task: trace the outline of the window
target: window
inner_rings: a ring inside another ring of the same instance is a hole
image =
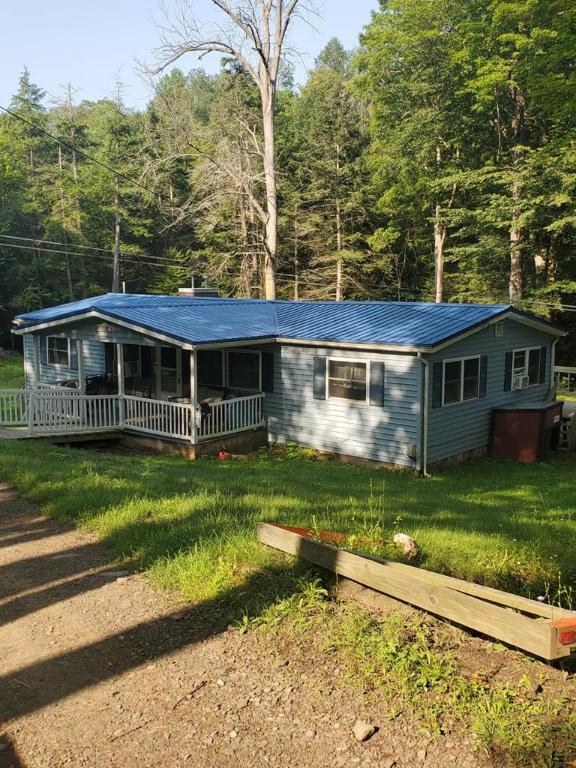
[[[199,351],[197,355],[198,375],[198,384],[204,386],[223,386],[224,380],[223,351],[219,350],[208,350],[204,351]]]
[[[517,349],[513,351],[512,378],[512,389],[519,389],[538,384],[540,380],[541,348],[537,348]]]
[[[447,405],[475,399],[479,398],[480,370],[480,356],[444,361],[443,382],[443,405]]]
[[[124,368],[124,373],[126,377],[141,377],[142,373],[141,358],[141,348],[139,345],[127,344],[123,346]]]
[[[261,391],[261,353],[254,351],[228,351],[228,362],[227,383],[229,387],[244,390]]]
[[[46,344],[47,354],[47,364],[69,367],[70,356],[69,351],[69,340],[66,338],[52,336],[48,336]]]
[[[343,398],[358,401],[366,401],[367,395],[367,363],[347,360],[334,360],[332,359],[328,361],[328,398]]]

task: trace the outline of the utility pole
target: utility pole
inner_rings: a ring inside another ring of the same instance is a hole
[[[115,221],[115,239],[114,252],[113,271],[112,292],[116,293],[120,292],[120,226],[121,220],[117,211]]]

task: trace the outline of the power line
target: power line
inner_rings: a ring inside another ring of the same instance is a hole
[[[29,238],[18,236],[0,234],[0,238],[43,245],[55,245],[63,248],[86,249],[92,251],[98,251],[113,256],[113,251],[95,246],[89,246],[73,243],[65,243],[57,241],[52,241],[36,238]],[[160,256],[155,256],[148,254],[128,252],[124,253],[121,252],[122,259],[129,259],[129,257],[138,257],[142,259],[151,259],[157,262],[164,262],[169,266],[177,266],[178,262],[168,257]],[[87,254],[77,254],[86,256],[91,255],[97,256],[97,254],[85,253]],[[5,243],[9,245],[12,243]]]
[[[0,242],[0,247],[12,249],[18,249],[30,251],[40,251],[41,253],[58,254],[68,256],[73,256],[83,258],[91,258],[104,260],[109,262],[112,267],[111,257],[110,259],[104,255],[92,253],[80,253],[76,252],[50,248],[38,248],[28,245],[20,245],[9,243],[4,243]],[[131,263],[141,266],[156,266],[166,268],[170,266],[176,267],[180,266],[183,270],[188,268],[185,266],[174,264],[168,264],[160,262],[148,261],[142,261],[123,257],[123,262]]]
[[[136,180],[129,176],[120,172],[88,154],[74,145],[61,139],[18,114],[0,105],[0,109],[11,116],[17,119],[65,147],[97,165],[98,165],[121,178],[137,186],[146,191],[150,194],[160,196],[158,192],[153,192]]]

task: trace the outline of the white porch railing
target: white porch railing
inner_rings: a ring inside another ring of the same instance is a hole
[[[31,434],[67,434],[126,430],[193,442],[237,433],[261,427],[264,423],[262,404],[264,394],[259,394],[213,403],[206,408],[195,407],[188,403],[178,403],[124,395],[85,395],[76,390],[45,388],[30,390],[0,390],[0,426],[18,427],[27,426]]]
[[[558,392],[561,394],[576,394],[576,367],[572,367],[554,366],[554,380],[558,387]]]
[[[28,413],[29,391],[22,389],[7,389],[5,390],[0,390],[0,425],[15,426],[22,426],[28,424]]]
[[[187,440],[193,440],[193,416],[195,411],[190,404],[176,403],[132,396],[125,396],[123,400],[124,406],[124,413],[123,426],[127,429],[148,434]]]
[[[262,405],[264,396],[262,393],[254,395],[211,403],[209,412],[202,416],[198,430],[198,439],[207,439],[231,434],[257,428],[264,425],[263,410]]]
[[[120,425],[119,417],[118,398],[114,395],[102,395],[90,396],[74,393],[50,392],[42,392],[30,392],[28,411],[28,425],[30,430],[39,434],[52,433],[102,432],[116,429]]]

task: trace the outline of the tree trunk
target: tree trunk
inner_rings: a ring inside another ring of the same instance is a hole
[[[298,205],[296,202],[294,210],[294,248],[293,252],[294,264],[294,300],[299,301],[299,274],[298,241]]]
[[[265,246],[264,279],[265,299],[272,300],[276,298],[276,278],[277,242],[277,187],[275,163],[274,101],[274,86],[269,80],[262,85],[261,92],[263,120],[264,154],[264,168],[266,192],[266,205],[267,217],[265,225],[264,248]]]
[[[340,196],[339,198],[340,186],[339,181],[341,169],[340,160],[340,146],[336,144],[336,170],[337,188],[335,204],[336,247],[337,249],[337,263],[336,286],[336,291],[335,295],[336,301],[342,301],[344,296],[343,287],[343,267],[341,254],[342,250],[342,232],[341,209]]]
[[[510,228],[510,261],[509,302],[513,303],[521,300],[523,295],[523,250],[522,245],[523,235],[521,226],[519,222],[520,208],[520,202],[522,197],[521,176],[521,166],[523,154],[522,141],[525,125],[525,117],[524,110],[525,102],[524,95],[521,89],[514,85],[511,90],[511,95],[513,106],[512,128],[515,144],[512,150],[512,171],[513,175],[512,188],[512,214]]]
[[[519,203],[521,199],[521,186],[518,166],[521,152],[517,147],[514,151],[514,176],[512,188],[512,196],[513,204],[510,231],[510,268],[509,291],[509,302],[513,303],[521,300],[523,293],[522,264],[523,253],[522,252],[522,231],[518,220],[519,214]]]
[[[113,269],[112,292],[116,293],[120,292],[120,217],[118,212],[119,202],[118,197],[116,197],[115,237],[113,264]]]
[[[441,220],[441,206],[437,203],[435,207],[434,232],[434,246],[435,268],[435,303],[442,303],[444,299],[443,283],[444,275],[444,249],[447,231],[445,225]]]

